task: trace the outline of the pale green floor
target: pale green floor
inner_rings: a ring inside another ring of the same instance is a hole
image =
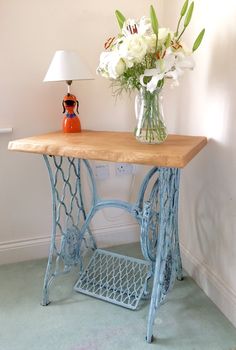
[[[144,342],[148,309],[144,307],[137,311],[132,311],[74,292],[72,288],[76,279],[75,275],[68,275],[57,280],[53,287],[52,297],[55,301],[46,307],[40,306],[41,292],[46,263],[46,259],[2,266],[0,268],[0,279],[1,283],[0,292],[0,350],[111,350],[121,350],[126,349],[143,350],[147,349],[174,350],[236,350],[236,330],[214,305],[188,276],[181,282],[176,282],[174,289],[169,295],[168,300],[161,308],[157,317],[154,330],[155,342],[149,345]],[[114,249],[130,255],[139,254],[136,245],[128,245]]]

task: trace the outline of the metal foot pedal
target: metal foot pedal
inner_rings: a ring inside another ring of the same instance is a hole
[[[74,289],[79,292],[122,306],[131,309],[136,309],[142,296],[146,290],[147,286],[147,281],[151,275],[151,264],[148,262],[143,260],[125,256],[111,252],[99,249],[97,249],[94,253],[86,269],[82,274],[80,278],[75,285]]]

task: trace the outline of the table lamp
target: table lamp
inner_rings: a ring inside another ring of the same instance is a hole
[[[67,93],[64,97],[62,102],[64,115],[63,122],[63,131],[66,133],[74,133],[81,132],[81,126],[79,117],[75,113],[75,107],[78,114],[79,114],[78,107],[79,103],[75,95],[70,94],[70,87],[73,80],[89,80],[93,78],[86,66],[81,60],[77,52],[71,51],[60,50],[56,51],[51,62],[48,70],[44,79],[44,82],[54,81],[56,82],[61,81],[65,81],[67,84]]]

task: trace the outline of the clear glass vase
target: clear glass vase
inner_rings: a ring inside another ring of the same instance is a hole
[[[135,99],[135,111],[137,122],[137,126],[135,129],[135,134],[136,138],[139,142],[151,144],[158,144],[164,142],[168,135],[166,126],[164,120],[163,114],[162,99],[162,95],[160,97],[161,89],[157,89],[152,93],[148,91],[144,86],[139,91]]]

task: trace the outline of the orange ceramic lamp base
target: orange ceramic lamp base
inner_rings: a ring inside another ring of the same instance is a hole
[[[77,100],[75,95],[73,95],[68,92],[68,94],[64,96],[63,103],[62,101],[63,109],[63,113],[65,113],[63,120],[63,132],[66,133],[77,133],[81,132],[81,125],[79,117],[76,115],[74,110],[77,104],[77,113],[79,113],[78,110],[78,104],[79,106],[78,100]]]
[[[63,129],[64,133],[76,133],[81,132],[81,124],[78,116],[74,116],[73,118],[69,118],[66,116],[64,116],[63,123]]]

